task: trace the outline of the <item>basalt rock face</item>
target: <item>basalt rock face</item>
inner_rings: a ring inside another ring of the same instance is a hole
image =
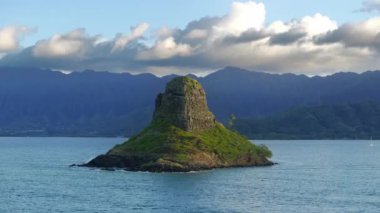
[[[105,154],[97,157],[82,166],[104,168],[108,169],[113,168],[124,169],[134,171],[169,172],[182,172],[227,167],[268,166],[274,164],[267,158],[271,156],[271,152],[266,146],[262,145],[258,146],[251,143],[246,139],[235,132],[227,129],[215,120],[215,116],[210,112],[207,106],[206,95],[201,85],[196,81],[188,77],[178,77],[169,82],[164,93],[158,95],[156,99],[156,107],[151,124],[141,132],[131,138],[123,144],[117,145]]]
[[[215,127],[216,123],[215,117],[209,110],[207,105],[205,92],[200,84],[196,81],[187,77],[179,77],[168,83],[165,93],[158,95],[156,99],[156,106],[153,118],[153,120],[164,120],[186,131],[201,131]]]

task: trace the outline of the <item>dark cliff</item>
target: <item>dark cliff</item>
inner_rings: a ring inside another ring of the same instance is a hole
[[[168,83],[165,93],[161,93],[157,96],[155,110],[153,118],[154,119],[164,120],[186,131],[192,131],[203,130],[215,127],[216,123],[215,117],[208,109],[205,92],[198,82],[189,78],[181,77],[174,79]]]

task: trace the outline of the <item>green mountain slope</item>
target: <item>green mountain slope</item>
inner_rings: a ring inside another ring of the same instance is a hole
[[[250,138],[259,139],[371,139],[380,139],[380,105],[372,102],[363,102],[358,103],[339,105],[325,105],[314,107],[301,107],[295,108],[270,116],[262,118],[249,120],[237,119],[234,124],[233,128]]]

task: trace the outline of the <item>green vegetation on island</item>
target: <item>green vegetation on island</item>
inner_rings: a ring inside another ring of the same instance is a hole
[[[104,155],[100,155],[85,165],[91,167],[114,168],[121,168],[130,170],[160,172],[163,171],[187,171],[207,169],[227,167],[262,166],[272,165],[273,163],[267,159],[272,156],[271,151],[264,145],[255,145],[239,134],[226,128],[215,120],[215,116],[208,110],[205,93],[201,85],[196,81],[188,77],[177,77],[167,84],[165,93],[159,94],[156,100],[156,109],[151,124],[141,132],[131,138],[126,142],[116,146]]]

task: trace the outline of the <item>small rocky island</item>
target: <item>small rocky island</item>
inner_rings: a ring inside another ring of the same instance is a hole
[[[215,120],[215,116],[209,111],[206,100],[206,94],[199,82],[188,77],[176,77],[167,84],[165,93],[157,95],[155,106],[155,110],[152,121],[148,127],[138,134],[132,137],[123,144],[117,145],[105,154],[98,156],[82,166],[104,168],[108,169],[115,168],[124,169],[134,171],[169,172],[184,172],[229,167],[269,166],[274,164],[267,158],[270,158],[272,153],[266,146],[262,145],[257,146],[251,143],[245,138],[234,131],[229,130]]]

